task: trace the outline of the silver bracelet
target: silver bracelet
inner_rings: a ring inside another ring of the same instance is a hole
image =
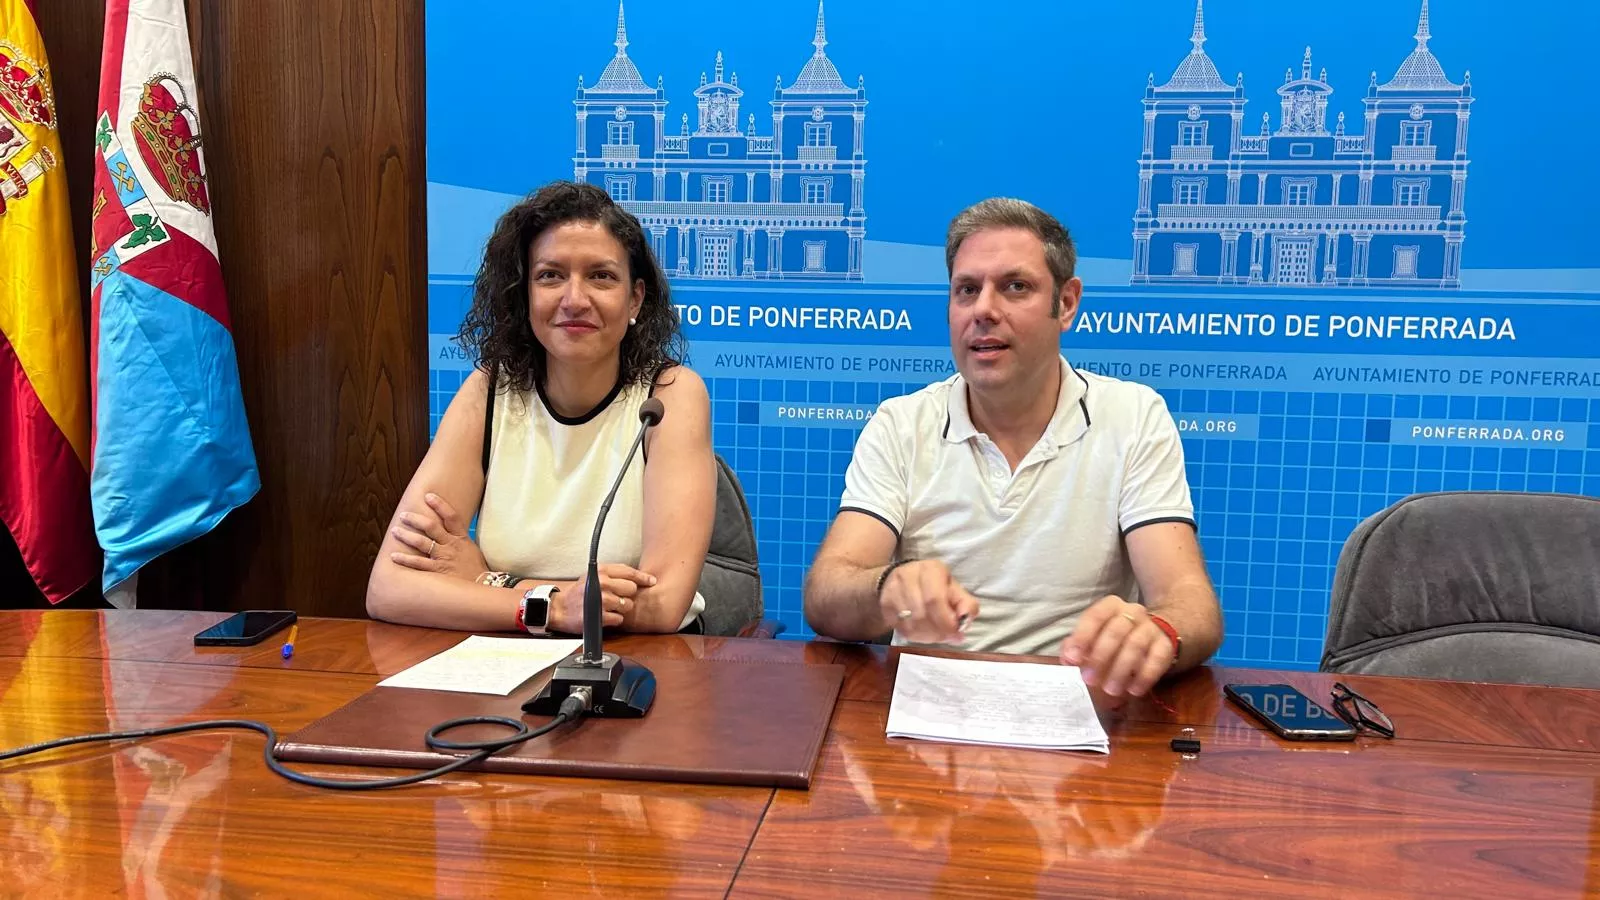
[[[512,573],[504,572],[486,571],[476,579],[478,583],[497,588],[506,588],[514,586],[520,579]]]

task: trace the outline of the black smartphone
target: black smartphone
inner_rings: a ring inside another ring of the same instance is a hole
[[[196,634],[193,641],[196,646],[249,646],[259,643],[271,635],[297,622],[297,614],[293,611],[265,610],[241,611]]]
[[[1225,695],[1283,739],[1307,741],[1345,741],[1356,739],[1356,729],[1332,712],[1318,704],[1289,684],[1227,684],[1224,688]]]

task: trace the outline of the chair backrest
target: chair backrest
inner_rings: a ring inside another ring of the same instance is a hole
[[[704,633],[710,635],[734,635],[751,622],[762,617],[764,609],[756,541],[752,517],[741,486],[735,474],[720,455],[716,455],[717,479],[714,526],[698,590],[707,603],[701,617]]]
[[[1362,522],[1345,543],[1336,568],[1322,670],[1480,681],[1600,687],[1600,500],[1576,495],[1510,492],[1443,492],[1407,497]]]

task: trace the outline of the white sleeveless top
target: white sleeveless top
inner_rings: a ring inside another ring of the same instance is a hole
[[[543,581],[572,580],[584,577],[595,519],[639,429],[639,408],[652,391],[651,385],[633,384],[619,387],[588,415],[570,419],[552,412],[537,392],[511,391],[495,395],[486,486],[477,524],[478,542],[489,568]],[[642,445],[625,472],[602,531],[598,561],[638,566],[642,554],[644,449]],[[705,601],[697,591],[680,628],[685,627],[704,610]]]

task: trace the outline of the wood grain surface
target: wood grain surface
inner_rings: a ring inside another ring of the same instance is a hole
[[[1574,897],[1600,885],[1593,849],[1600,756],[1416,741],[1284,747],[1258,730],[1197,728],[1205,749],[1192,760],[1168,749],[1175,726],[1123,721],[1111,727],[1112,754],[1060,753],[884,739],[887,705],[845,700],[836,709],[832,732],[810,792],[780,791],[740,872],[734,896],[864,896],[876,893],[984,896],[1153,896]]]
[[[202,0],[193,12],[217,238],[229,293],[242,387],[263,483],[260,494],[207,537],[173,554],[163,593],[198,595],[204,608],[294,608],[306,615],[361,615],[367,575],[387,522],[428,441],[423,30],[423,5],[382,0],[264,0],[248,3]]]
[[[114,610],[0,611],[0,656],[30,653],[59,657],[108,658],[137,661],[390,676],[467,639],[468,633],[402,626],[365,619],[300,617],[295,651],[288,661],[280,656],[286,630],[250,647],[194,647],[193,635],[230,615],[222,611]],[[621,654],[652,658],[815,664],[833,663],[838,644],[680,635],[623,635],[608,636],[606,648]]]
[[[1219,692],[1228,681],[1288,681],[1315,695],[1332,680],[1319,674],[1202,668],[1160,688],[1161,705],[1145,700],[1100,711],[1112,744],[1107,756],[885,739],[896,651],[824,643],[629,636],[610,646],[640,659],[845,663],[851,697],[838,703],[809,792],[470,773],[373,795],[321,791],[283,781],[263,768],[260,738],[250,733],[210,733],[67,751],[0,766],[0,896],[291,896],[308,894],[426,896],[499,894],[813,896],[913,895],[1022,896],[1576,897],[1600,892],[1600,756],[1591,751],[1600,692],[1373,677],[1347,679],[1393,715],[1401,737],[1329,744],[1283,742],[1234,713]],[[381,678],[456,643],[463,635],[356,620],[305,619],[293,661],[277,657],[278,641],[220,653],[192,647],[192,635],[218,613],[56,611],[0,613],[0,744],[7,748],[66,735],[228,716],[259,718],[288,734],[362,695]],[[1171,751],[1168,742],[1188,726],[1204,747],[1192,760]],[[396,770],[305,766],[331,778],[393,775]]]
[[[553,893],[595,896],[674,894],[720,895],[726,891],[770,797],[770,790],[465,774],[414,787],[374,793],[323,791],[290,783],[264,769],[261,737],[251,732],[209,732],[106,747],[73,748],[0,765],[0,896],[438,896]],[[0,658],[0,744],[7,748],[62,736],[224,717],[259,718],[286,734],[366,692],[377,679],[369,676],[191,665],[25,656]],[[331,777],[402,774],[394,770],[298,765],[299,770]]]
[[[1260,670],[1205,666],[1157,685],[1150,697],[1112,702],[1095,693],[1096,702],[1106,717],[1256,731],[1261,728],[1222,695],[1226,683],[1287,683],[1331,710],[1332,685],[1340,680],[1376,703],[1396,723],[1398,739],[1434,741],[1593,752],[1600,743],[1600,691],[1523,685],[1486,684],[1379,676]],[[837,660],[848,672],[840,699],[887,703],[892,695],[898,648],[841,644]],[[912,652],[940,656],[964,655],[956,651],[921,647]],[[1296,742],[1278,741],[1285,748],[1297,746]],[[1031,661],[1054,663],[1054,658],[1040,658]],[[991,660],[1007,657],[980,655]]]

